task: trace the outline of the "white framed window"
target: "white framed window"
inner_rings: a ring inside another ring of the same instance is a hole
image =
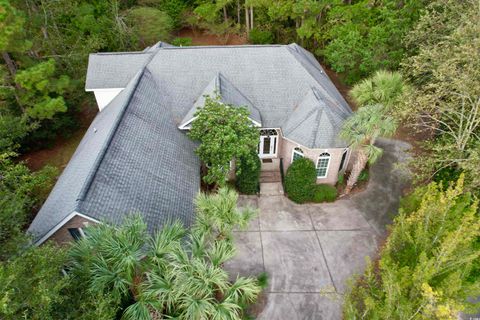
[[[317,178],[323,178],[327,177],[328,173],[328,171],[331,155],[327,152],[321,153],[317,161],[316,170],[317,174]]]
[[[78,240],[86,236],[82,228],[68,228],[68,231],[74,240]]]
[[[292,162],[297,159],[305,157],[304,156],[303,150],[298,147],[295,147],[292,151],[292,157],[291,162]]]
[[[339,168],[339,172],[345,170],[347,163],[348,152],[348,148],[345,148],[343,151],[341,161]]]

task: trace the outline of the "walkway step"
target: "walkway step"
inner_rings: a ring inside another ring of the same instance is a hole
[[[281,182],[281,176],[279,171],[262,171],[260,175],[260,182],[262,183],[266,183]]]
[[[260,185],[260,195],[263,196],[267,196],[282,195],[284,194],[283,189],[281,182],[261,182]]]

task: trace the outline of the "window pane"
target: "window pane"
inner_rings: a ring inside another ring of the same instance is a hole
[[[270,152],[270,148],[271,138],[269,137],[265,137],[263,143],[263,154],[269,154]]]
[[[316,169],[317,173],[317,177],[324,178],[322,177],[326,177],[327,173],[328,166],[330,158],[330,155],[327,153],[322,153],[320,156],[320,157],[317,162],[317,166]]]

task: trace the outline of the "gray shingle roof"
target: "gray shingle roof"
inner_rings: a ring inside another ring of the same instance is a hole
[[[301,144],[309,148],[321,148],[344,147],[347,145],[338,138],[338,134],[341,129],[343,122],[349,115],[331,105],[321,97],[324,97],[316,88],[312,88],[305,96],[303,100],[298,105],[283,126],[283,132],[286,137],[295,141],[302,141]]]
[[[89,57],[88,68],[86,78],[86,90],[90,90],[100,88],[106,89],[111,88],[125,88],[127,85],[138,72],[141,71],[147,61],[151,58],[155,51],[156,50],[149,50],[142,52],[118,53],[102,53],[90,54]]]
[[[324,148],[344,146],[337,136],[341,124],[351,113],[350,108],[314,57],[298,45],[176,47],[160,42],[142,52],[124,53],[103,53],[90,55],[86,83],[86,90],[116,88],[125,88],[95,119],[59,180],[29,229],[38,239],[49,232],[72,212],[79,212],[99,220],[120,223],[127,213],[139,212],[144,216],[151,231],[158,229],[167,220],[180,219],[188,226],[193,216],[193,199],[200,186],[199,161],[194,152],[195,145],[177,127],[183,119],[190,118],[201,103],[203,95],[218,88],[225,103],[236,105],[246,105],[251,112],[251,118],[268,128],[282,128],[286,137],[310,148]]]
[[[86,185],[89,184],[93,174],[92,170],[100,162],[102,154],[108,147],[109,142],[128,102],[128,97],[134,90],[140,76],[138,73],[130,82],[124,90],[101,112],[96,117],[90,126],[65,169],[40,210],[30,226],[28,230],[37,238],[41,238],[77,208],[77,201],[80,197]]]
[[[243,95],[229,80],[220,73],[218,73],[209,83],[199,97],[197,98],[192,107],[181,121],[181,125],[184,125],[192,120],[198,109],[204,107],[206,96],[214,97],[219,96],[220,101],[228,105],[237,106],[243,106],[247,108],[250,113],[250,119],[255,121],[261,125],[262,119],[259,111],[248,98]]]
[[[161,88],[157,84],[149,71],[145,69],[134,77],[123,91],[103,110],[98,114],[60,178],[28,230],[38,241],[72,212],[78,212],[98,220],[116,224],[121,222],[128,213],[142,213],[150,231],[158,230],[167,220],[180,219],[186,226],[191,223],[194,211],[193,200],[200,187],[200,163],[193,151],[195,146],[183,132],[179,131],[172,119],[171,112],[164,102]]]
[[[192,222],[194,210],[193,200],[200,187],[200,161],[194,153],[195,145],[187,136],[176,127],[168,107],[163,101],[162,88],[157,85],[148,68],[139,83],[106,153],[84,198],[80,200],[78,211],[89,216],[116,224],[121,223],[127,213],[141,213],[150,231],[158,231],[165,222],[178,219],[188,226]]]

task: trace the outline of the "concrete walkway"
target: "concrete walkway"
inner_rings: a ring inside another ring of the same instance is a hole
[[[238,252],[236,258],[226,264],[226,268],[233,274],[256,276],[265,270],[269,276],[269,285],[267,289],[267,303],[259,318],[271,320],[280,319],[341,319],[341,300],[349,278],[356,273],[360,273],[364,270],[366,256],[374,256],[385,231],[385,224],[389,223],[398,206],[398,199],[407,179],[403,171],[395,169],[395,163],[407,159],[406,150],[409,145],[402,142],[382,139],[379,143],[386,151],[381,160],[372,168],[370,182],[366,190],[347,199],[338,200],[334,203],[297,205],[281,195],[241,196],[239,200],[239,207],[251,206],[259,209],[259,216],[252,221],[247,231],[239,231],[235,233]]]

